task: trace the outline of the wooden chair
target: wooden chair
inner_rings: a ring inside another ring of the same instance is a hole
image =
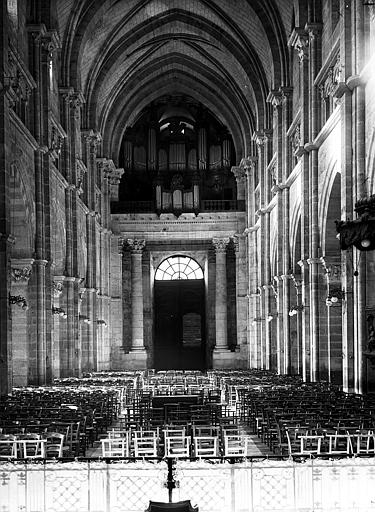
[[[356,454],[370,454],[375,455],[375,435],[374,431],[370,430],[362,430],[357,432],[356,436]]]
[[[218,454],[218,438],[213,436],[194,436],[193,439],[194,456],[199,458],[204,457],[216,457]]]
[[[40,439],[40,436],[37,434],[29,434],[24,434],[16,438],[17,452],[17,457],[28,459],[41,459],[45,458],[46,439]]]
[[[245,457],[247,453],[247,440],[246,436],[240,435],[224,435],[224,451],[223,455],[226,457]]]
[[[14,435],[8,434],[1,434],[0,437],[0,459],[4,459],[15,458],[17,457],[17,451],[16,438]]]
[[[63,458],[63,453],[64,435],[60,433],[54,432],[47,432],[43,437],[46,441],[46,445],[45,452],[46,458]]]
[[[348,455],[353,453],[352,436],[348,433],[341,433],[338,432],[330,434],[325,434],[329,441],[328,450],[328,454],[346,454]]]
[[[102,439],[101,441],[102,453],[102,457],[129,457],[127,440],[125,438],[119,439]]]
[[[149,505],[145,512],[198,512],[200,508],[192,506],[190,500],[183,501],[172,503],[156,502],[150,500]]]
[[[190,437],[185,436],[181,435],[179,436],[169,436],[165,437],[165,457],[190,457]]]
[[[134,457],[157,457],[158,447],[158,440],[156,432],[139,432],[135,431],[134,434],[133,445],[134,443]]]

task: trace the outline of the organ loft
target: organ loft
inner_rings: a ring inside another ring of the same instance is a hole
[[[261,386],[292,389],[314,408],[312,394],[325,410],[350,404],[354,411],[372,411],[375,380],[375,2],[360,0],[3,0],[0,9],[0,383],[1,435],[19,435],[5,423],[31,415],[26,403],[53,392],[55,402],[81,408],[96,401],[78,399],[69,386],[92,385],[107,409],[95,413],[85,431],[84,449],[77,438],[63,443],[66,457],[82,457],[126,411],[139,414],[139,401],[148,401],[141,415],[163,408],[163,424],[171,421],[169,401],[153,403],[154,394],[169,395],[164,386],[182,386],[179,394],[200,396],[188,405],[211,410],[211,427],[223,428],[218,417],[238,414],[264,446],[263,454],[291,455],[280,420],[253,412],[272,397]],[[363,448],[362,430],[366,424],[369,447],[373,441],[371,420],[365,417],[356,438],[330,438],[333,419],[320,438],[318,452],[329,454],[340,445]],[[34,509],[31,502],[9,506],[9,510],[54,510],[53,500]],[[18,440],[3,439],[14,459]],[[173,491],[174,466],[168,466],[169,492]],[[319,507],[295,502],[284,510]],[[251,507],[267,510],[267,502],[253,499]],[[109,497],[100,510],[117,511]],[[262,395],[260,402],[250,392],[254,385]],[[97,379],[112,388],[99,392]],[[131,456],[135,437],[128,429]],[[53,388],[66,385],[70,394]],[[233,498],[232,511],[242,508]],[[227,501],[214,510],[227,510]],[[337,422],[336,436],[350,434],[341,432]],[[169,444],[161,435],[163,450]],[[224,442],[220,457],[227,456]]]

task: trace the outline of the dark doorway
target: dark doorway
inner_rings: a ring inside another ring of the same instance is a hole
[[[183,279],[164,281],[155,280],[155,323],[154,366],[156,370],[169,369],[199,369],[204,370],[206,366],[205,359],[205,341],[204,337],[205,327],[204,279],[187,280]]]

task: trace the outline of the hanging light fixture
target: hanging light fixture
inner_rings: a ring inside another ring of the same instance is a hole
[[[341,250],[346,250],[353,246],[362,251],[375,250],[375,194],[356,202],[355,211],[359,216],[359,218],[351,221],[336,221],[336,228]]]

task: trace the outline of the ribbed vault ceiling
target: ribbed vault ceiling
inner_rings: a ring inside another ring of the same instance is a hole
[[[269,91],[289,85],[287,40],[292,22],[293,1],[287,0],[60,0],[56,3],[59,34],[63,40],[62,59],[62,80],[64,84],[84,93],[86,100],[83,123],[86,127],[98,130],[103,136],[103,151],[117,161],[121,138],[126,128],[132,124],[142,110],[151,102],[164,95],[187,95],[206,106],[232,133],[238,159],[248,154],[252,131],[270,126],[270,107],[266,101]]]

